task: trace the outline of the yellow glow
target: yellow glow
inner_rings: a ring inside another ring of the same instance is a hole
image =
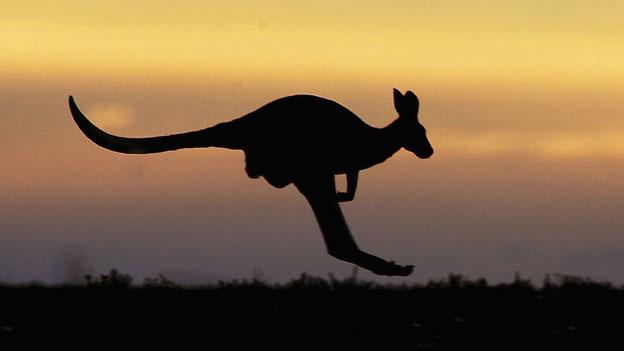
[[[93,106],[87,110],[87,114],[93,121],[97,125],[101,128],[108,129],[112,131],[121,130],[133,124],[135,119],[135,112],[131,107],[123,105],[107,105],[99,104]]]
[[[567,157],[584,156],[605,156],[624,157],[624,130],[618,131],[606,131],[593,136],[584,134],[580,135],[566,135],[565,133],[553,136],[541,143],[543,153],[555,156]]]
[[[519,152],[558,157],[599,157],[603,156],[616,157],[624,157],[624,129],[622,130],[611,130],[587,132],[529,132],[505,131],[456,135],[447,135],[439,141],[439,146],[444,152],[483,155],[498,154],[512,152]]]
[[[364,75],[370,78],[469,80],[488,79],[549,81],[556,79],[583,81],[595,79],[621,81],[624,76],[624,46],[620,45],[624,32],[624,4],[620,1],[588,1],[514,2],[471,1],[465,4],[454,1],[383,1],[362,3],[357,1],[284,3],[277,1],[265,1],[248,4],[234,4],[228,1],[212,1],[208,3],[151,1],[148,5],[138,5],[133,2],[36,1],[2,6],[3,19],[0,23],[0,40],[3,44],[0,62],[4,68],[31,71],[54,69],[69,72],[153,72],[181,71],[251,78],[296,79],[336,75]]]

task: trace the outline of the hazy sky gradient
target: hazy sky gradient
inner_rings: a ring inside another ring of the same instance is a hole
[[[421,99],[421,120],[437,153],[424,162],[403,151],[387,162],[362,173],[356,200],[342,206],[360,247],[398,262],[416,264],[415,274],[406,281],[421,281],[454,272],[498,280],[510,280],[515,270],[535,279],[556,271],[624,282],[624,221],[621,214],[624,207],[624,46],[623,1],[471,2],[464,5],[453,1],[424,2],[406,1],[363,2],[264,1],[248,4],[151,1],[149,6],[129,2],[41,1],[0,4],[0,82],[0,281],[61,281],[83,272],[103,272],[113,267],[140,277],[164,272],[189,279],[248,277],[261,266],[266,279],[284,280],[302,272],[347,274],[351,267],[326,255],[321,236],[308,205],[292,186],[277,191],[263,181],[246,178],[242,153],[216,149],[192,150],[144,156],[115,154],[95,146],[82,135],[70,119],[66,98],[71,93],[92,121],[114,133],[135,136],[167,134],[201,128],[242,115],[284,94],[309,93],[337,100],[374,126],[383,126],[394,119],[391,88],[412,89]]]

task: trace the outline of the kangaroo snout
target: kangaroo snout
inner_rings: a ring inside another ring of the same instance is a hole
[[[413,153],[416,155],[416,156],[422,159],[427,159],[432,156],[434,152],[433,147],[432,149],[431,147],[426,150],[419,150]]]

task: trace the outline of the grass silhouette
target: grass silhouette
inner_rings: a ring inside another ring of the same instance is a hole
[[[331,342],[358,345],[409,343],[411,349],[435,350],[485,348],[520,349],[538,348],[571,349],[605,346],[618,339],[624,313],[624,288],[583,278],[563,275],[548,276],[539,288],[518,276],[510,283],[491,285],[484,279],[472,280],[456,275],[422,284],[382,284],[358,279],[356,273],[344,279],[315,277],[305,274],[284,284],[270,284],[257,280],[234,281],[199,287],[181,287],[163,277],[146,279],[142,285],[133,285],[132,277],[112,269],[110,274],[87,278],[84,286],[0,286],[0,345],[2,349],[23,349],[37,347],[146,347],[153,346],[190,347],[199,343],[204,348],[233,348],[249,343],[266,346],[301,346]]]

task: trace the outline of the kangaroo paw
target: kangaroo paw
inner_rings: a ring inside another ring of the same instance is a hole
[[[337,193],[336,194],[336,201],[339,202],[345,202],[352,201],[354,198],[354,196],[344,192],[339,192]]]

